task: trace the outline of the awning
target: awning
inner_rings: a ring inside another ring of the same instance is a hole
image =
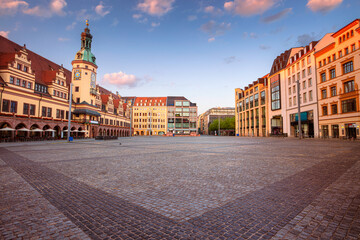
[[[15,129],[7,127],[0,129],[0,131],[15,131]]]
[[[47,129],[46,128],[45,132],[56,132],[56,130],[50,129],[51,128]]]
[[[38,128],[34,129],[30,130],[30,131],[35,132],[43,132],[43,130]]]
[[[16,130],[18,131],[22,131],[29,132],[30,130],[24,127]]]
[[[99,112],[87,109],[75,109],[73,112],[73,114],[83,114],[95,116],[101,116],[101,114]]]

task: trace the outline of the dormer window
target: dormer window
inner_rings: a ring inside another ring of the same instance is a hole
[[[28,72],[28,67],[26,66],[24,66],[23,70],[24,72]]]
[[[22,69],[22,65],[21,64],[17,64],[17,69],[20,70]]]

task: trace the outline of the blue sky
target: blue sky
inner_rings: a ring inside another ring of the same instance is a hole
[[[198,104],[200,114],[212,107],[234,107],[234,88],[245,86],[268,73],[275,57],[288,48],[302,46],[313,40],[318,40],[328,32],[333,32],[359,17],[360,1],[356,0],[171,0],[85,0],[0,0],[0,34],[19,44],[26,44],[29,49],[71,70],[71,62],[80,47],[80,35],[85,26],[85,20],[89,19],[91,32],[93,36],[92,52],[97,56],[98,72],[97,82],[113,92],[117,91],[123,96],[162,96],[181,95]]]

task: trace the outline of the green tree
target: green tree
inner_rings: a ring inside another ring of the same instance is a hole
[[[228,117],[230,118],[220,119],[220,129],[223,130],[234,130],[235,128],[235,117]],[[218,120],[219,119],[216,119],[210,124],[209,129],[210,133],[212,131],[218,131],[218,125],[219,127]]]

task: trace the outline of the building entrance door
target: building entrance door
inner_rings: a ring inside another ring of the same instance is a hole
[[[345,127],[346,133],[346,137],[349,139],[356,139],[356,124],[346,124]]]

